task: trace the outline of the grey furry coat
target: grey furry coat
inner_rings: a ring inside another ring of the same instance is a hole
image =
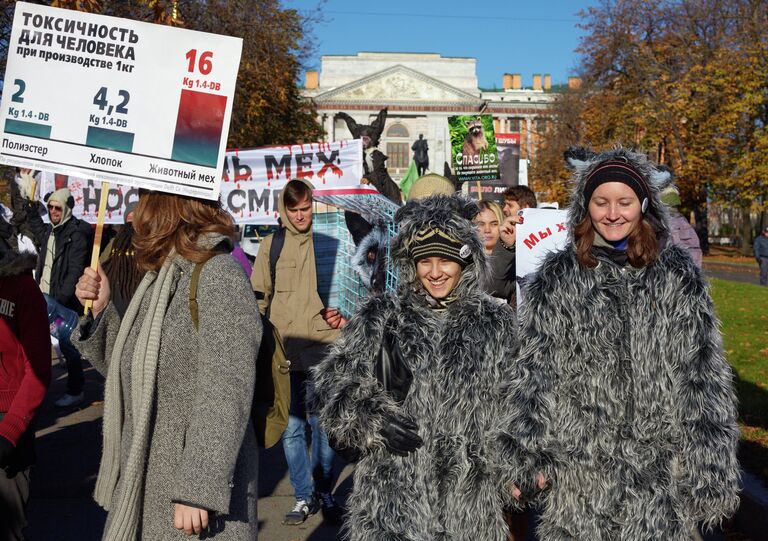
[[[398,214],[400,232],[393,244],[392,258],[399,270],[399,292],[371,297],[354,316],[332,348],[330,355],[314,370],[320,421],[332,439],[366,453],[355,468],[353,492],[348,501],[349,512],[345,526],[350,541],[505,541],[506,527],[501,514],[506,492],[500,482],[499,456],[495,433],[502,406],[500,383],[509,378],[517,348],[517,325],[511,308],[493,301],[479,289],[488,274],[482,244],[469,220],[478,207],[457,197],[437,196],[418,202],[409,202]],[[441,313],[430,308],[415,274],[415,266],[408,252],[407,239],[429,222],[470,246],[474,262],[465,268],[453,293],[458,297]],[[376,379],[373,369],[385,329],[396,339],[413,374],[413,382],[402,406],[395,404]],[[424,446],[404,458],[390,454],[381,442],[382,412],[399,410],[416,421]]]
[[[247,278],[238,263],[228,254],[212,257],[203,267],[198,284],[199,330],[195,330],[191,318],[188,299],[193,263],[177,257],[175,264],[176,284],[163,323],[142,496],[142,518],[138,538],[153,541],[190,539],[173,527],[174,501],[214,511],[211,530],[204,538],[245,541],[257,538],[257,464],[258,450],[252,425],[249,421],[255,374],[255,360],[260,341],[261,328],[257,305]],[[124,405],[120,459],[125,465],[132,439],[136,404],[131,392],[131,357],[151,294],[151,288],[144,297],[141,308],[122,354],[120,373]],[[105,376],[121,320],[111,302],[103,313],[93,333],[86,339],[74,344]],[[117,485],[114,502],[123,488],[121,478]],[[110,513],[108,521],[116,520]]]
[[[643,269],[619,265],[598,254],[597,268],[581,267],[572,245],[548,256],[524,293],[519,370],[509,387],[511,417],[505,447],[509,465],[508,479],[526,479],[527,492],[537,470],[545,473],[552,487],[543,495],[543,510],[538,535],[543,541],[556,540],[604,541],[689,540],[696,523],[713,524],[734,513],[738,503],[739,474],[736,453],[738,434],[732,372],[723,355],[719,327],[705,281],[686,251],[671,244],[662,249],[656,261]],[[577,182],[569,212],[570,231],[587,215],[587,202],[581,197],[586,176],[596,163],[608,158],[622,157],[642,172],[653,194],[646,220],[654,221],[661,238],[666,230],[664,211],[658,195],[669,175],[654,168],[643,156],[620,149],[597,156],[587,154],[571,159]]]

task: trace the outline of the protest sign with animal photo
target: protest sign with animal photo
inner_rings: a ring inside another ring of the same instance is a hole
[[[471,181],[494,180],[499,178],[499,162],[492,115],[463,115],[448,118],[452,152],[452,166],[460,182]]]

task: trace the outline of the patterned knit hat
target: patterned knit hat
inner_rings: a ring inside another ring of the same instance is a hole
[[[419,231],[415,234],[410,248],[410,252],[414,262],[431,257],[437,257],[453,261],[457,263],[463,268],[471,262],[471,251],[470,247],[447,233],[438,229],[429,227]]]

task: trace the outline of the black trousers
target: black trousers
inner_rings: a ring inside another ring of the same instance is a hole
[[[23,532],[27,525],[26,514],[26,506],[29,498],[30,476],[30,470],[35,458],[34,447],[34,431],[30,429],[22,436],[8,462],[0,471],[0,541],[21,541],[25,539]],[[5,413],[0,413],[1,420]]]

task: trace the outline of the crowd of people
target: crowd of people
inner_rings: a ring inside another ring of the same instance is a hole
[[[220,203],[143,190],[130,222],[112,241],[98,269],[87,267],[91,229],[71,215],[71,197],[64,188],[45,198],[50,224],[42,224],[40,204],[19,192],[15,206],[34,234],[38,257],[4,247],[0,267],[0,499],[0,539],[23,539],[34,433],[32,420],[50,379],[50,347],[44,294],[74,311],[92,303],[69,342],[61,344],[68,370],[67,394],[56,403],[64,408],[82,402],[82,360],[87,359],[105,378],[102,457],[93,498],[108,511],[104,540],[169,540],[189,537],[241,540],[256,539],[260,425],[255,423],[254,392],[267,383],[256,376],[260,347],[273,330],[290,364],[290,388],[286,417],[279,429],[296,503],[285,512],[285,525],[300,524],[315,512],[342,526],[349,541],[496,541],[525,539],[533,528],[539,540],[640,541],[650,539],[688,540],[696,529],[716,526],[738,507],[737,424],[732,372],[724,357],[717,319],[698,262],[674,239],[673,214],[663,197],[673,180],[670,172],[633,151],[570,149],[566,156],[575,178],[568,213],[568,244],[546,256],[538,272],[524,283],[523,303],[517,306],[515,265],[518,212],[537,205],[535,194],[525,186],[508,188],[502,204],[467,199],[444,181],[440,190],[415,188],[393,218],[398,228],[387,263],[398,273],[397,289],[369,295],[353,315],[343,314],[320,293],[317,256],[325,247],[313,232],[313,186],[304,180],[288,181],[279,198],[280,230],[263,240],[252,269],[232,256],[235,225]],[[334,457],[354,464],[354,484],[344,509],[334,500]]]

